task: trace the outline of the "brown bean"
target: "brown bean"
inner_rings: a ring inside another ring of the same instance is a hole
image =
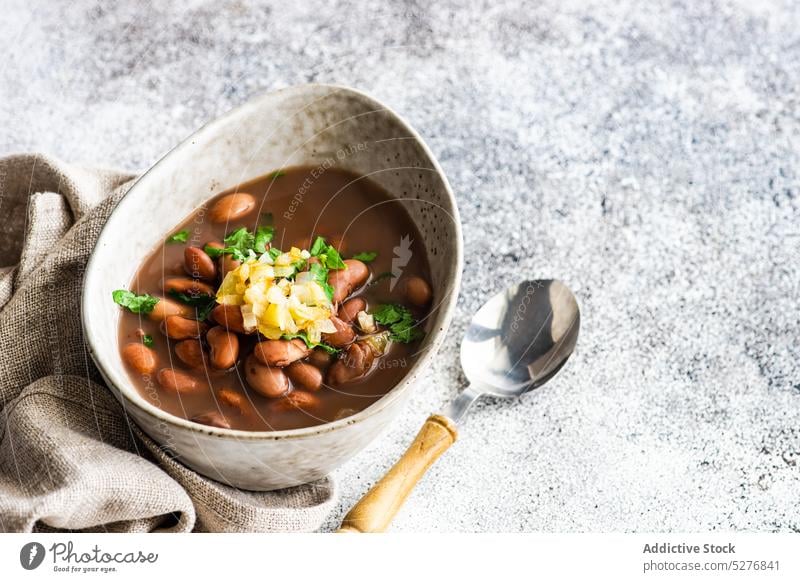
[[[336,328],[336,333],[322,334],[322,337],[325,342],[337,348],[344,347],[353,342],[356,336],[355,332],[350,324],[342,320],[335,316],[331,316],[330,320]]]
[[[212,320],[230,331],[243,334],[252,333],[254,331],[247,332],[244,327],[242,314],[240,306],[232,305],[219,305],[212,310],[211,315]]]
[[[316,367],[310,364],[300,361],[296,361],[285,368],[286,375],[289,377],[295,388],[302,388],[313,392],[318,390],[322,387],[323,379],[322,372]]]
[[[165,298],[159,298],[159,300],[152,311],[148,315],[149,318],[156,321],[163,321],[166,317],[174,315],[187,316],[191,315],[194,311],[192,307],[188,305],[179,303],[175,301]]]
[[[279,367],[287,366],[293,362],[304,358],[311,352],[303,341],[299,339],[291,340],[267,340],[257,343],[253,351],[253,355],[264,365]]]
[[[337,360],[330,368],[327,375],[327,383],[331,386],[338,386],[365,376],[370,371],[375,358],[373,350],[364,341],[359,341],[351,344],[344,356]]]
[[[288,379],[281,368],[263,365],[252,355],[246,359],[245,366],[245,373],[248,384],[255,391],[263,396],[270,398],[276,398],[281,396],[289,390],[289,386]]]
[[[223,278],[230,272],[234,270],[240,266],[241,262],[233,258],[231,255],[225,254],[219,258],[219,266],[221,274]]]
[[[174,348],[177,358],[189,367],[194,368],[204,368],[206,361],[206,355],[203,349],[202,343],[197,339],[186,339],[177,343]]]
[[[164,389],[182,394],[194,392],[198,387],[198,380],[191,375],[187,373],[175,370],[171,368],[162,368],[157,375],[157,379],[159,383]]]
[[[124,346],[121,353],[124,362],[139,374],[146,375],[152,374],[157,366],[157,356],[155,351],[139,342],[131,342]]]
[[[215,280],[217,272],[214,262],[202,248],[188,246],[184,249],[184,269],[190,276],[211,281]]]
[[[215,296],[214,289],[206,283],[185,277],[176,277],[174,278],[169,278],[164,281],[164,290],[168,292],[183,293],[192,296],[202,295]]]
[[[231,428],[230,424],[226,418],[220,413],[216,411],[211,411],[194,416],[190,420],[194,422],[210,426],[221,428]]]
[[[225,223],[233,221],[243,217],[251,211],[256,206],[256,200],[252,195],[245,193],[233,193],[222,197],[216,201],[209,211],[208,216],[212,223]]]
[[[171,339],[182,340],[192,338],[198,338],[207,331],[208,327],[205,323],[196,320],[190,319],[180,316],[169,316],[162,323],[162,332]]]
[[[312,350],[308,357],[307,361],[312,364],[320,368],[324,368],[328,366],[332,360],[332,356],[326,351],[320,348],[317,348]]]
[[[220,403],[237,410],[240,415],[245,411],[246,401],[245,397],[240,393],[228,388],[222,388],[217,392],[217,396]]]
[[[353,291],[365,283],[369,276],[369,268],[361,261],[354,259],[348,259],[343,262],[347,267],[346,269],[334,270],[330,271],[328,278],[328,282],[334,289],[333,301],[337,303],[344,301]]]
[[[311,409],[316,407],[320,402],[318,397],[312,393],[301,390],[293,390],[280,399],[270,403],[270,408],[275,412],[285,412]]]
[[[367,302],[361,297],[355,297],[344,302],[339,309],[337,316],[343,321],[347,323],[351,323],[356,320],[358,312],[367,310]]]
[[[238,336],[222,327],[217,326],[210,329],[205,336],[210,349],[210,362],[213,367],[220,370],[226,370],[231,368],[235,365],[238,358],[239,350],[239,343]]]
[[[430,285],[423,279],[417,276],[413,276],[406,279],[403,285],[403,290],[409,302],[418,307],[424,307],[431,301],[432,295],[432,291]]]

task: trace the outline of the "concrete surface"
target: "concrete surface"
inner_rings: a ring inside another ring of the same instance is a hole
[[[466,277],[452,334],[400,421],[381,439],[338,472],[342,500],[330,526],[401,452],[428,413],[438,409],[464,382],[457,361],[458,339],[471,312],[491,293],[524,277],[560,277],[576,290],[584,316],[578,352],[554,382],[519,401],[480,403],[469,417],[458,444],[432,469],[395,521],[394,531],[605,531],[800,530],[800,355],[798,324],[800,226],[797,141],[800,128],[800,10],[791,2],[570,2],[547,0],[524,7],[514,2],[442,3],[193,1],[180,6],[164,3],[39,2],[6,0],[0,22],[0,153],[39,149],[72,161],[144,169],[205,121],[263,91],[312,80],[348,84],[370,92],[403,113],[428,140],[457,192],[466,235]]]

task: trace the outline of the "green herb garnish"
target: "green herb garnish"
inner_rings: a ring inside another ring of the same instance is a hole
[[[255,235],[251,233],[244,227],[240,227],[224,238],[226,246],[223,252],[227,254],[231,254],[236,260],[243,261],[249,257],[249,251],[253,249],[255,239]]]
[[[152,336],[148,334],[145,334],[142,338],[142,342],[144,346],[149,347],[153,347],[154,344],[154,340]]]
[[[318,236],[315,240],[309,252],[312,256],[317,257],[325,268],[334,270],[345,269],[346,266],[337,250],[331,245],[327,243],[324,237]]]
[[[376,322],[389,328],[391,340],[403,343],[409,343],[422,338],[425,334],[417,327],[417,323],[408,309],[402,306],[393,304],[387,304],[378,306],[376,311],[372,314]]]
[[[213,247],[208,244],[204,246],[204,251],[210,258],[214,259],[218,258],[224,254],[224,248]]]
[[[167,238],[166,243],[170,244],[171,243],[186,243],[188,239],[189,234],[189,230],[182,230],[175,233]]]
[[[285,175],[285,172],[281,170],[276,170],[268,175],[269,178],[273,178],[274,179],[279,178]]]
[[[203,294],[199,295],[188,295],[184,293],[175,291],[170,291],[169,294],[176,299],[195,308],[198,321],[205,321],[210,313],[216,305],[216,298],[211,295],[207,295]]]
[[[378,254],[377,252],[362,252],[353,256],[352,258],[363,262],[368,263],[374,261]]]
[[[112,297],[115,303],[127,309],[133,313],[137,313],[148,314],[153,310],[159,299],[148,294],[139,295],[127,290],[116,290],[112,292]]]
[[[340,350],[330,345],[323,342],[316,343],[309,340],[309,339],[305,331],[301,331],[295,334],[285,334],[280,337],[285,340],[298,339],[302,339],[309,349],[313,349],[318,347],[330,354],[336,354],[340,352]]]
[[[268,252],[271,258],[274,260],[283,253],[282,252],[281,250],[274,247],[271,247]]]
[[[253,248],[255,252],[260,254],[266,252],[266,245],[272,241],[274,234],[274,226],[258,226],[254,238],[254,243]]]

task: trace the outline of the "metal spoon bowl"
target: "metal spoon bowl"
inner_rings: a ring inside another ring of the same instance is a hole
[[[470,384],[448,406],[444,414],[455,421],[459,420],[474,401],[485,394],[500,397],[514,397],[519,396],[544,384],[558,372],[572,353],[577,341],[580,325],[580,315],[577,301],[568,287],[558,280],[528,280],[508,288],[490,298],[473,317],[461,343],[461,365]]]

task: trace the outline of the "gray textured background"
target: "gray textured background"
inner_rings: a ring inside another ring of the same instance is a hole
[[[513,2],[416,4],[349,2],[323,3],[197,1],[169,8],[145,2],[110,8],[103,3],[5,0],[0,25],[0,152],[43,150],[68,160],[142,170],[204,122],[263,91],[309,81],[344,83],[368,91],[405,115],[430,143],[457,193],[466,235],[466,273],[453,331],[427,379],[391,431],[338,472],[342,501],[330,524],[395,460],[429,412],[438,409],[464,381],[457,364],[458,339],[470,314],[488,294],[524,277],[560,277],[575,289],[582,306],[582,332],[577,353],[556,381],[519,401],[481,403],[473,410],[456,446],[432,469],[395,521],[394,531],[534,531],[800,530],[800,356],[798,318],[800,226],[797,141],[799,129],[800,11],[789,2],[568,2],[549,0],[525,7]]]

